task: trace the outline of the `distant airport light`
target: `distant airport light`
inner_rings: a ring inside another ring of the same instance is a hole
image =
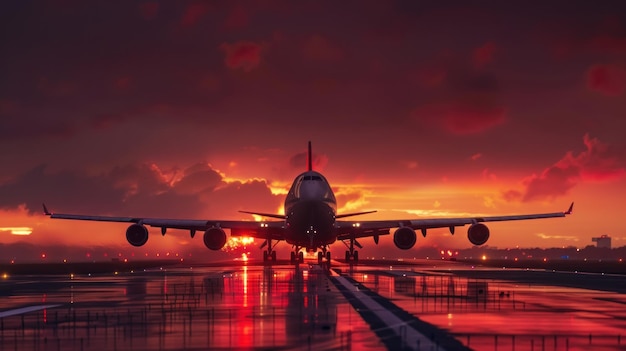
[[[32,234],[32,228],[24,227],[17,227],[11,229],[11,233],[12,235],[25,236]]]
[[[63,263],[67,263],[67,259],[63,259]]]
[[[547,258],[543,258],[543,261],[546,262],[547,262]]]
[[[486,260],[487,258],[486,254],[485,256],[484,254],[482,257],[482,260]]]
[[[41,256],[42,259],[45,259],[47,257],[45,253],[42,253]]]
[[[6,280],[7,278],[8,280],[8,276],[9,277],[7,273],[3,273],[2,278]]]
[[[126,258],[124,258],[124,263],[127,263],[128,261],[128,259]]]
[[[15,263],[15,260],[11,260],[10,263],[13,264]],[[621,262],[621,259],[620,260]]]

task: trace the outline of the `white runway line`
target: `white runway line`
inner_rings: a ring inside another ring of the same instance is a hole
[[[412,327],[407,324],[391,312],[386,309],[364,293],[346,279],[340,276],[335,276],[336,279],[349,291],[365,305],[392,330],[398,335],[402,336],[406,346],[414,350],[418,349],[425,350],[446,350],[443,348],[435,344],[428,338]]]
[[[8,317],[10,316],[28,313],[45,309],[58,307],[62,305],[58,304],[54,304],[52,305],[43,305],[31,306],[0,312],[0,318]]]

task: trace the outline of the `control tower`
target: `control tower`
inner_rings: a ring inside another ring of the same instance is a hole
[[[611,238],[607,235],[602,235],[599,237],[594,237],[592,238],[592,242],[596,242],[597,244],[597,248],[606,248],[610,249],[611,247]]]

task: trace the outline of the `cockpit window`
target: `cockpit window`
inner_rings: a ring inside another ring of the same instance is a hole
[[[309,180],[322,181],[322,178],[319,176],[305,176],[304,175],[303,180]]]

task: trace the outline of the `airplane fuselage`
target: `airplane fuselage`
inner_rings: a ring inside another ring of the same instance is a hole
[[[320,247],[334,243],[337,238],[335,227],[337,204],[334,194],[327,180],[319,172],[309,171],[301,174],[296,177],[286,197],[284,206],[286,227],[285,238],[287,243],[307,248],[308,251],[313,251]]]

